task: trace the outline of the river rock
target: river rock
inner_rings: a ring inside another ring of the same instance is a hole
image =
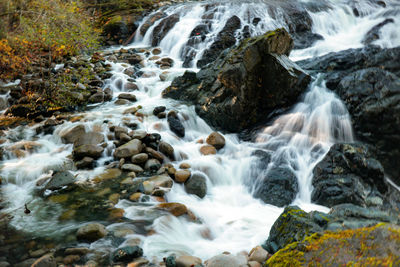
[[[254,196],[264,201],[265,203],[274,205],[280,207],[290,204],[295,198],[298,191],[298,185],[297,178],[293,172],[286,167],[273,167],[260,175],[256,185],[255,186]]]
[[[220,149],[224,147],[225,145],[225,139],[222,135],[217,132],[213,132],[208,136],[206,140],[207,144],[214,146],[216,149]]]
[[[74,183],[75,179],[74,175],[69,171],[62,171],[58,172],[54,172],[51,178],[47,184],[45,185],[45,189],[54,190],[70,184]]]
[[[65,130],[60,133],[60,136],[63,142],[66,143],[73,143],[86,133],[84,125],[80,124]]]
[[[157,208],[163,210],[170,212],[173,215],[177,217],[181,216],[187,213],[188,211],[186,206],[182,204],[178,203],[161,203],[157,205]]]
[[[122,99],[127,100],[133,102],[137,101],[136,96],[132,94],[126,93],[122,93],[118,95],[118,99]]]
[[[104,143],[104,136],[103,134],[99,132],[95,132],[91,131],[92,132],[86,132],[81,135],[73,142],[74,144],[74,146],[89,145],[94,145],[101,144],[103,141]]]
[[[217,152],[216,148],[213,146],[209,145],[205,145],[200,148],[200,153],[203,155],[215,155]]]
[[[218,128],[233,132],[237,132],[253,127],[258,123],[264,122],[296,103],[299,96],[306,90],[311,78],[301,70],[299,66],[289,60],[287,56],[293,46],[293,41],[284,29],[277,30],[244,41],[238,46],[221,55],[214,63],[197,73],[187,72],[182,76],[174,79],[171,85],[163,92],[163,96],[191,102],[196,105],[196,112],[210,124]]]
[[[165,174],[161,174],[163,175],[152,176],[152,177],[147,180],[150,181],[156,186],[159,187],[171,188],[173,184],[173,182],[172,178]]]
[[[159,106],[155,107],[153,111],[153,115],[157,116],[158,114],[165,111],[166,109],[166,107],[164,106]]]
[[[148,18],[143,24],[140,28],[140,33],[143,37],[144,36],[149,28],[157,21],[163,17],[164,17],[167,15],[163,12],[159,11],[148,17]]]
[[[167,156],[171,159],[174,159],[174,148],[169,144],[163,141],[160,142],[158,147],[160,152],[161,152]]]
[[[190,178],[186,181],[184,186],[185,190],[188,194],[193,194],[198,196],[198,197],[202,198],[206,195],[207,191],[207,183],[206,178],[204,174],[197,173],[193,173]]]
[[[161,168],[161,163],[156,159],[150,159],[146,161],[145,165],[145,169],[148,170],[156,171]]]
[[[139,154],[132,156],[131,161],[132,163],[137,164],[141,164],[145,163],[148,159],[148,155],[145,153],[139,153]]]
[[[119,147],[115,150],[114,155],[117,158],[126,158],[131,157],[135,155],[140,153],[142,150],[142,142],[138,139],[134,139]]]
[[[185,129],[181,122],[177,116],[168,116],[168,119],[167,119],[169,126],[170,130],[174,133],[179,137],[184,137],[185,135]]]
[[[257,246],[250,251],[249,256],[249,261],[255,261],[260,263],[264,263],[267,259],[268,257],[268,253],[265,249],[260,246]]]
[[[369,30],[362,41],[362,42],[364,45],[368,45],[377,40],[380,39],[380,32],[382,27],[390,23],[394,23],[394,21],[392,18],[388,18],[371,28],[371,30]]]
[[[104,150],[104,148],[100,146],[96,145],[89,144],[85,144],[74,148],[73,153],[74,158],[79,160],[85,157],[89,157],[95,159],[96,159],[100,158]]]
[[[188,267],[197,266],[201,266],[202,262],[202,261],[200,258],[192,256],[184,255],[176,258],[176,267]]]
[[[188,170],[177,170],[175,173],[175,181],[179,183],[184,183],[188,180],[191,175],[191,172]]]
[[[228,254],[221,254],[216,256],[215,256],[206,261],[206,267],[227,267],[225,266],[234,267],[245,267],[247,266],[247,262],[246,258],[242,255],[234,256],[236,255]]]
[[[330,149],[327,155],[315,167],[313,171],[313,178],[312,182],[314,189],[312,193],[312,201],[321,205],[330,207],[344,203],[350,203],[362,206],[379,205],[383,205],[383,196],[388,190],[388,186],[384,178],[384,171],[382,166],[368,147],[362,144],[335,144]]]
[[[90,223],[86,225],[79,228],[77,232],[77,236],[78,240],[80,240],[92,242],[104,237],[107,233],[107,231],[104,226],[104,225],[97,223]]]
[[[138,246],[125,246],[127,247],[123,247],[119,248],[113,252],[111,257],[113,262],[124,262],[126,263],[131,261],[142,256],[143,254],[143,250]]]
[[[124,171],[131,172],[140,173],[144,171],[143,168],[138,165],[134,164],[123,164],[121,168]]]

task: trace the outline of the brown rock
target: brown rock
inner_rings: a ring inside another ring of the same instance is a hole
[[[206,146],[202,146],[200,149],[201,154],[206,155],[213,155],[217,153],[216,148],[214,146],[208,145],[204,145]]]
[[[57,265],[55,258],[51,255],[47,254],[49,255],[45,255],[36,260],[31,266],[32,267],[56,267]]]
[[[255,261],[260,263],[264,263],[267,259],[268,255],[268,252],[260,246],[257,246],[250,251],[249,256],[249,261]]]
[[[157,208],[170,212],[173,215],[177,217],[178,217],[187,213],[187,208],[185,205],[178,203],[161,203],[157,205]]]
[[[185,169],[181,170],[177,170],[175,173],[175,181],[181,183],[185,183],[189,178],[191,174],[191,172],[189,170]]]
[[[224,147],[225,145],[225,139],[222,135],[217,132],[213,132],[208,136],[206,140],[207,144],[214,146],[216,149],[220,149]]]

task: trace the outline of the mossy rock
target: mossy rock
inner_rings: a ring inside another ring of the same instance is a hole
[[[321,235],[316,233],[304,239],[304,241],[291,243],[273,255],[263,266],[364,266],[400,266],[400,227],[396,225],[382,223],[371,227],[337,231],[334,232],[328,231]]]

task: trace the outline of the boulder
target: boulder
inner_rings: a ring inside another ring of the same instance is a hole
[[[139,154],[132,156],[131,161],[132,163],[137,164],[141,164],[145,163],[148,159],[148,155],[145,153],[139,153]]]
[[[291,170],[286,167],[273,167],[270,169],[268,169],[260,174],[254,186],[254,196],[264,201],[265,203],[274,205],[280,207],[290,204],[295,198],[298,191],[298,183],[297,178]]]
[[[225,145],[225,139],[222,135],[217,132],[213,132],[208,136],[206,140],[207,144],[214,146],[216,149],[220,149],[224,147]]]
[[[156,171],[161,168],[161,163],[156,159],[149,159],[145,164],[145,166],[144,166],[146,170]]]
[[[107,231],[104,226],[104,225],[97,223],[90,223],[86,225],[79,228],[77,232],[77,236],[78,240],[93,242],[107,235]]]
[[[382,27],[390,23],[394,23],[394,21],[392,18],[388,18],[371,28],[371,30],[369,30],[362,41],[362,42],[364,45],[368,45],[377,40],[380,39],[380,32]]]
[[[139,30],[141,35],[144,36],[149,28],[157,21],[162,18],[166,16],[166,14],[165,13],[160,11],[161,12],[157,12],[147,18],[142,25]]]
[[[177,217],[178,217],[187,213],[188,211],[186,206],[182,204],[178,203],[161,203],[157,205],[157,208],[163,210],[167,211],[173,215]]]
[[[260,263],[264,263],[267,259],[268,257],[268,253],[265,249],[260,246],[257,246],[250,251],[249,256],[249,261],[255,261]]]
[[[306,89],[311,78],[306,74],[294,63],[289,60],[287,56],[293,46],[293,42],[288,33],[283,29],[277,29],[276,31],[268,32],[264,35],[242,41],[238,47],[233,48],[228,52],[222,54],[214,63],[197,73],[186,72],[183,76],[175,78],[170,87],[163,91],[163,96],[191,102],[196,105],[196,112],[209,123],[215,127],[233,132],[237,132],[251,128],[277,115],[297,102],[298,98]]]
[[[201,198],[202,198],[206,195],[207,191],[207,182],[206,178],[204,174],[197,173],[193,173],[190,178],[186,181],[184,186],[185,190],[188,194],[192,194],[196,195]]]
[[[315,167],[313,171],[313,178],[312,182],[314,189],[312,193],[312,201],[319,204],[330,207],[344,203],[350,203],[362,206],[374,206],[383,204],[383,195],[388,192],[388,186],[384,178],[384,171],[382,166],[370,149],[366,145],[353,143],[355,144],[336,144],[332,146],[326,156]]]
[[[160,187],[171,188],[173,184],[173,180],[168,175],[164,175],[164,174],[162,175],[153,176],[147,180],[151,182],[157,187]]]
[[[131,157],[141,152],[143,147],[142,146],[142,142],[138,139],[134,139],[119,147],[115,150],[114,155],[117,158],[126,158]]]
[[[104,142],[104,136],[102,133],[98,132],[93,132],[86,132],[82,134],[73,142],[74,144],[74,146],[89,145],[96,145],[100,144]]]
[[[118,99],[129,100],[127,101],[133,102],[137,101],[136,96],[132,94],[126,93],[122,93],[118,95]]]
[[[215,155],[217,152],[216,148],[213,146],[209,145],[205,145],[200,148],[200,153],[203,155]]]
[[[122,165],[121,169],[124,171],[131,172],[140,173],[144,171],[143,168],[138,165],[134,164],[126,164]]]

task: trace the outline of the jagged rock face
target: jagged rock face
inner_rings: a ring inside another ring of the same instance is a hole
[[[304,68],[310,70],[325,73],[325,78],[327,87],[336,92],[346,105],[352,117],[352,122],[357,138],[362,141],[373,145],[377,151],[377,157],[385,168],[385,172],[397,183],[400,183],[400,170],[398,167],[398,160],[400,156],[400,63],[400,47],[388,49],[382,49],[378,47],[371,46],[361,49],[351,49],[335,53],[331,53],[325,56],[315,59],[298,62]]]
[[[161,41],[175,25],[178,21],[179,23],[180,17],[176,14],[174,14],[163,19],[154,29],[153,33],[152,46],[158,46]]]
[[[361,206],[381,206],[383,203],[383,197],[388,190],[388,187],[384,179],[384,174],[382,165],[375,159],[374,155],[366,145],[358,144],[335,144],[321,162],[317,164],[313,171],[313,179],[312,183],[314,187],[312,195],[312,201],[319,204],[330,207],[344,203],[350,203]]]
[[[240,45],[223,54],[211,65],[202,69],[199,73],[187,72],[181,77],[176,78],[169,87],[163,92],[163,96],[192,102],[196,104],[196,111],[213,126],[227,131],[236,132],[252,127],[258,123],[263,122],[279,110],[283,110],[294,104],[301,93],[305,91],[311,78],[306,74],[295,64],[287,58],[293,46],[293,41],[287,32],[283,29],[279,29],[261,36],[244,40]]]

